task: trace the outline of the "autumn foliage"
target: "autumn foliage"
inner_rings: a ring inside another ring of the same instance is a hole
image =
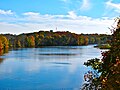
[[[0,36],[0,50],[4,49],[9,48],[9,42],[7,38],[5,36],[1,35]]]
[[[12,48],[14,49],[19,48],[38,48],[42,46],[78,46],[92,44],[101,44],[99,43],[103,44],[108,42],[111,38],[111,36],[110,35],[100,34],[78,34],[72,33],[68,31],[55,32],[47,31],[40,31],[38,32],[28,33],[24,34],[24,33],[19,35],[7,34],[1,34],[0,37],[0,50],[2,50],[4,51]],[[1,53],[2,51],[0,51]]]
[[[102,53],[103,58],[101,60],[99,59],[93,59],[89,60],[85,63],[84,64],[88,66],[92,66],[93,68],[94,69],[98,71],[98,73],[101,73],[100,77],[96,79],[95,80],[100,83],[96,83],[99,85],[101,84],[102,86],[102,90],[120,90],[120,19],[118,19],[117,28],[113,29],[112,39],[110,44],[111,46],[110,50]]]
[[[17,35],[7,34],[2,35],[5,37],[6,37],[7,40],[4,39],[4,41],[7,41],[8,39],[9,43],[9,47],[16,48],[23,48],[34,47],[49,46],[78,46],[82,45],[95,44],[99,44],[97,43],[102,44],[107,43],[107,40],[108,42],[111,38],[111,36],[110,35],[100,34],[77,34],[66,31],[61,32],[57,32],[43,31],[38,31],[40,32],[29,33]],[[7,45],[8,44],[4,45],[7,46]],[[0,45],[2,45],[1,43]]]

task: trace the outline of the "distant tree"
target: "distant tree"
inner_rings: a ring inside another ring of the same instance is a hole
[[[53,30],[50,30],[50,32],[53,32]]]
[[[9,48],[9,42],[7,38],[5,36],[1,35],[0,34],[0,39],[3,45],[4,50],[5,48]]]
[[[21,44],[20,40],[15,40],[16,48],[21,48],[22,47]]]
[[[81,35],[79,37],[79,45],[84,45],[84,37],[85,36]]]
[[[84,37],[84,45],[88,45],[89,40],[88,37]]]
[[[0,40],[0,52],[3,48],[3,45],[1,39]]]
[[[20,48],[27,47],[33,47],[48,46],[64,46],[69,45],[67,46],[73,45],[71,46],[80,45],[96,44],[99,43],[106,43],[106,41],[110,40],[108,35],[102,34],[101,35],[97,34],[78,34],[80,35],[73,33],[72,33],[68,31],[59,32],[45,31],[41,31],[37,32],[31,33],[26,33],[25,35],[25,33],[18,35],[14,35],[10,34],[0,35],[0,39],[2,44],[1,45],[2,48],[9,48],[7,47],[13,48],[17,48],[22,47]]]
[[[90,44],[94,44],[95,42],[95,41],[94,37],[90,37],[92,38],[89,38],[89,42]]]
[[[26,36],[27,46],[28,47],[35,47],[35,40],[34,36],[28,36],[27,38]]]

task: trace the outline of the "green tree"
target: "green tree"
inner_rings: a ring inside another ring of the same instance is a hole
[[[16,43],[15,47],[17,48],[21,48],[22,47],[21,44],[20,40],[15,40],[15,45]]]
[[[95,43],[95,41],[94,37],[90,37],[89,40],[90,43],[93,44]]]
[[[79,36],[79,45],[84,45],[84,36],[80,35],[82,36]]]

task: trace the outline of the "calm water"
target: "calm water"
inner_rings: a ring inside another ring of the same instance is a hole
[[[89,59],[98,57],[99,58],[102,56],[100,55],[101,51],[102,50],[94,48],[93,47],[92,45],[89,46],[59,46],[53,47],[33,48],[28,48],[9,51],[10,52],[2,56],[0,56],[0,90],[78,90],[83,83],[83,77],[84,73],[91,69],[86,67],[83,64],[85,61]]]

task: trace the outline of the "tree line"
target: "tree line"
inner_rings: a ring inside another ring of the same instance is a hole
[[[30,48],[34,47],[49,46],[78,46],[82,45],[95,44],[103,44],[108,42],[109,40],[110,42],[111,37],[110,35],[102,34],[78,34],[72,33],[68,31],[58,32],[54,32],[50,30],[51,31],[42,31],[30,33],[24,33],[19,35],[5,34],[1,34],[0,37],[0,51],[1,49],[10,48]]]

